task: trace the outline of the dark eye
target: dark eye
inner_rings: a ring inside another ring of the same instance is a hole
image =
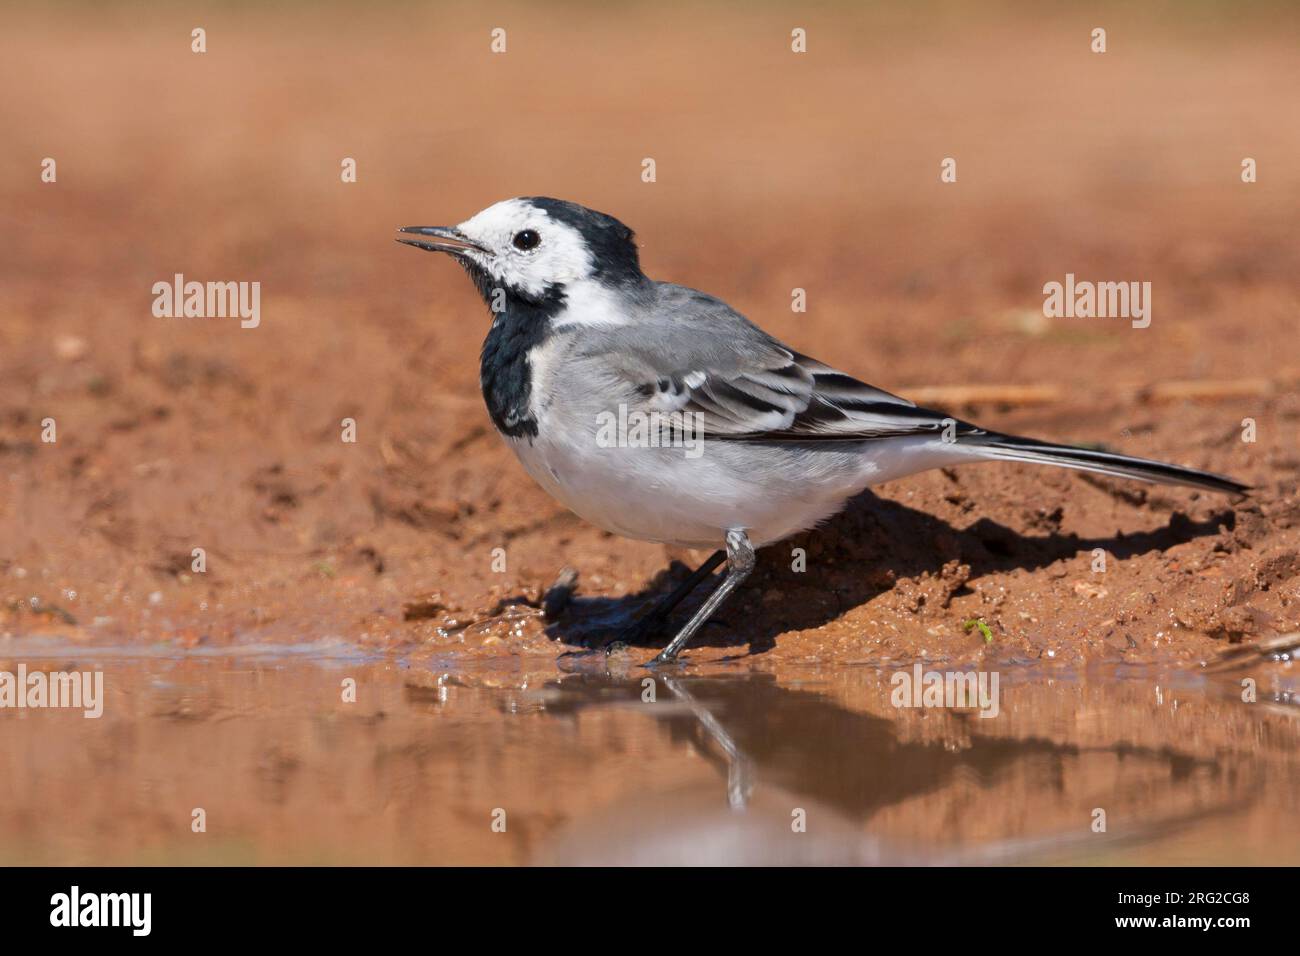
[[[518,249],[526,251],[533,249],[538,246],[541,240],[539,235],[536,231],[529,229],[518,232],[513,238],[513,245]]]

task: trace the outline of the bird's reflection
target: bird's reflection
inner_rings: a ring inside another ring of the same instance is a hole
[[[1209,814],[1240,807],[1253,779],[1248,767],[1225,770],[1218,757],[1118,741],[1109,746],[1086,746],[1040,737],[992,733],[978,720],[943,714],[959,741],[904,739],[895,720],[847,708],[817,692],[783,687],[768,675],[708,678],[655,675],[671,702],[645,705],[674,741],[688,743],[717,768],[725,783],[725,808],[718,793],[691,789],[641,795],[571,824],[551,841],[539,858],[554,863],[825,863],[912,864],[1034,861],[1064,850],[1088,852],[1161,835]],[[979,813],[991,808],[1006,817],[1005,799],[1014,796],[1027,802],[1014,815],[1031,824],[1038,814],[1052,821],[1063,818],[1085,766],[1115,775],[1109,804],[1113,824],[1103,833],[1092,828],[1085,808],[1068,825],[989,834],[990,839],[945,846],[938,820],[934,841],[883,840],[873,835],[872,819],[913,801],[929,800],[938,807],[950,796],[951,812]],[[574,674],[548,684],[546,711],[553,716],[640,698],[642,682],[608,675]],[[803,813],[804,829],[791,823]]]
[[[720,721],[690,693],[680,680],[670,677],[662,677],[662,681],[675,698],[687,706],[705,733],[712,739],[725,760],[726,766],[728,803],[734,809],[743,809],[748,803],[753,789],[753,767],[751,759],[742,751]]]

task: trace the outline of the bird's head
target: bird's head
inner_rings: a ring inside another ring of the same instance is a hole
[[[399,231],[422,238],[401,238],[397,241],[429,251],[449,253],[465,267],[490,306],[499,289],[509,296],[534,304],[562,296],[575,285],[593,282],[611,286],[643,282],[632,230],[613,217],[571,202],[543,197],[524,197],[497,202],[456,226],[408,226]]]

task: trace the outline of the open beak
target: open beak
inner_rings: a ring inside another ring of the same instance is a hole
[[[398,238],[398,242],[428,251],[449,253],[453,255],[460,255],[470,250],[488,254],[488,250],[466,238],[455,227],[424,226],[416,227],[400,227],[400,232],[430,237],[428,241]]]

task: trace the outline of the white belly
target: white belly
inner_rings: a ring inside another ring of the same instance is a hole
[[[589,430],[566,432],[554,421],[542,422],[537,438],[508,440],[526,470],[547,492],[584,519],[607,531],[631,538],[698,548],[719,548],[728,529],[745,529],[756,548],[812,527],[841,510],[848,499],[869,486],[956,461],[972,459],[953,445],[926,438],[906,438],[868,444],[813,448],[705,440],[698,457],[690,458],[683,449],[600,447]]]

